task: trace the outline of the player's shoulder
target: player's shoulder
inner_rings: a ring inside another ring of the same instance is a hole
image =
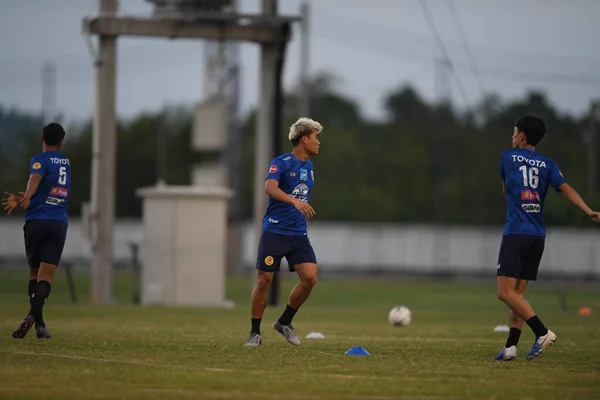
[[[36,154],[33,156],[31,158],[32,161],[40,161],[45,160],[49,157],[48,156],[46,152],[43,152]]]
[[[531,155],[529,162],[532,166],[545,167],[552,167],[556,166],[556,162],[551,158],[543,154],[541,154],[535,151],[532,151],[530,155]],[[534,162],[530,160],[535,160],[535,162]]]
[[[279,156],[275,158],[285,163],[289,163],[293,162],[293,158],[291,154],[292,153],[286,153]]]
[[[295,162],[290,152],[279,156],[274,159],[273,162],[283,167],[288,167]]]
[[[550,157],[539,153],[535,153],[540,161],[544,161],[547,165],[553,164],[551,165],[556,165],[556,162]]]

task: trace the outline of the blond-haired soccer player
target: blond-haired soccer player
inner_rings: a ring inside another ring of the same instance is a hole
[[[260,326],[267,303],[268,290],[275,271],[279,271],[282,258],[286,257],[291,272],[295,271],[301,279],[291,293],[286,309],[280,317],[273,325],[273,329],[283,335],[290,344],[299,346],[300,342],[291,323],[295,314],[309,296],[317,278],[317,264],[316,257],[307,234],[306,219],[314,216],[315,212],[309,202],[314,183],[314,167],[309,158],[318,154],[320,145],[319,136],[323,129],[320,123],[308,118],[300,118],[290,127],[289,138],[293,146],[292,152],[277,157],[271,162],[265,184],[265,193],[270,196],[269,205],[263,220],[262,231],[259,244],[256,267],[258,271],[251,302],[251,331],[246,346],[257,346],[262,344]]]

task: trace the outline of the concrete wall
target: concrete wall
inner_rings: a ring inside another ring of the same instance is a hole
[[[445,228],[415,225],[350,224],[345,223],[310,223],[309,236],[314,247],[322,271],[334,273],[351,271],[359,273],[398,272],[429,273],[494,274],[502,232],[502,228],[452,227]],[[540,275],[552,274],[575,277],[590,276],[600,279],[600,230],[591,228],[584,229],[549,228]],[[15,218],[1,218],[0,223],[0,259],[24,260],[22,221]],[[127,263],[130,256],[128,242],[141,240],[141,220],[120,220],[117,224],[115,239],[115,259]],[[64,259],[73,259],[83,265],[90,256],[90,244],[81,234],[81,223],[73,219],[70,224]],[[238,267],[234,272],[245,272],[254,265],[256,254],[256,240],[251,224],[245,224],[242,230],[242,260],[244,265]]]

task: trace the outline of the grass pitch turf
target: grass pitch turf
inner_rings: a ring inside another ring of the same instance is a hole
[[[193,307],[141,307],[130,304],[130,283],[127,277],[119,276],[116,285],[117,306],[88,305],[89,276],[77,274],[76,283],[80,304],[70,304],[64,272],[59,271],[45,311],[45,318],[54,338],[50,340],[37,340],[33,329],[24,341],[11,339],[10,333],[27,311],[27,271],[0,271],[0,399],[13,399],[233,399],[600,399],[600,292],[597,286],[570,286],[565,289],[569,310],[561,310],[550,285],[530,284],[528,298],[542,319],[558,336],[557,343],[534,361],[523,360],[534,339],[529,329],[524,327],[517,361],[500,363],[492,361],[505,342],[506,333],[492,333],[493,326],[507,323],[507,309],[496,299],[493,273],[489,284],[444,282],[439,283],[383,279],[321,279],[305,306],[296,316],[294,324],[303,344],[294,348],[270,328],[285,306],[267,309],[262,325],[264,345],[255,349],[243,347],[249,331],[249,302],[251,280],[231,277],[228,282],[228,297],[237,303],[234,309],[216,309]],[[395,305],[406,305],[413,311],[413,322],[408,328],[393,328],[387,322],[387,313]],[[353,346],[362,346],[371,353],[371,357],[348,356],[343,353]],[[286,296],[294,283],[292,274],[285,274],[282,293]],[[325,340],[309,340],[303,338],[312,331],[323,332]],[[595,312],[585,318],[578,315],[579,306],[590,306]]]

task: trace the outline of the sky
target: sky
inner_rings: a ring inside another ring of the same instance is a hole
[[[453,65],[451,98],[456,107],[463,109],[475,106],[485,93],[495,93],[505,100],[519,98],[532,89],[544,91],[552,104],[564,112],[579,114],[587,112],[591,100],[600,98],[600,0],[311,0],[309,73],[332,72],[340,78],[338,90],[358,101],[364,114],[375,119],[384,117],[383,100],[388,93],[401,85],[410,84],[428,101],[439,99],[439,88],[436,84],[436,64],[446,52]],[[33,112],[42,111],[42,69],[47,62],[55,65],[57,73],[56,109],[70,121],[80,121],[90,117],[94,108],[94,86],[92,60],[81,30],[81,18],[97,13],[97,0],[0,0],[0,105]],[[144,111],[155,111],[166,105],[192,105],[203,100],[203,41],[120,37],[118,43],[117,113],[121,117],[130,118]],[[255,106],[258,98],[258,45],[244,43],[241,47],[241,105],[244,112]],[[284,82],[286,88],[291,88],[297,83],[300,60],[299,31],[295,27],[286,58]],[[120,0],[120,13],[124,15],[150,16],[153,6],[145,0]],[[292,15],[299,14],[300,0],[279,0],[281,14]],[[260,0],[239,0],[242,12],[258,12]],[[430,13],[432,23],[428,22],[422,3]]]

